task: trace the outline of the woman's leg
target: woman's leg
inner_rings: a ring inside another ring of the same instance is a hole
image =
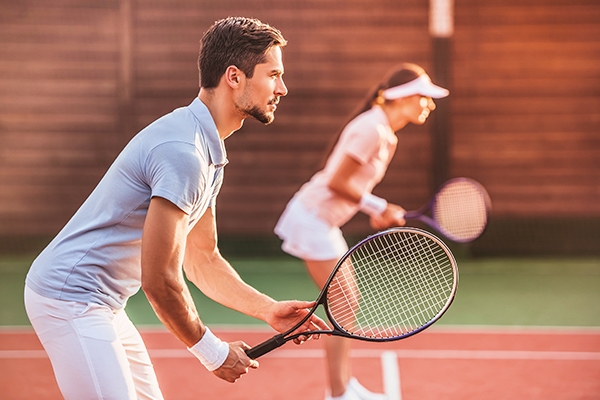
[[[341,396],[344,392],[351,376],[350,359],[350,341],[344,338],[333,336],[321,336],[321,340],[325,341],[326,358],[331,396],[336,397]],[[336,264],[338,260],[327,260],[323,261],[305,260],[306,265],[309,273],[319,288],[323,287]]]

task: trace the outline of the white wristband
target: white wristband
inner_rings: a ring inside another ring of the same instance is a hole
[[[366,193],[362,195],[359,203],[359,207],[361,211],[371,216],[380,216],[386,209],[388,204],[386,200],[382,198],[376,196],[370,193]]]
[[[200,341],[188,349],[193,354],[197,357],[200,361],[209,371],[213,371],[219,368],[224,363],[228,356],[229,352],[229,347],[228,343],[222,341],[218,338],[206,327],[205,332]]]

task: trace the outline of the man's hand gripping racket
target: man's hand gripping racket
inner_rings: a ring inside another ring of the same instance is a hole
[[[455,178],[444,183],[430,200],[418,210],[405,212],[402,216],[405,220],[415,219],[423,222],[435,229],[450,240],[461,243],[470,242],[476,239],[482,235],[487,225],[491,208],[491,200],[486,190],[480,183],[468,178]]]
[[[294,327],[246,351],[249,357],[255,359],[301,336],[316,334],[328,334],[356,339],[379,342],[403,339],[422,331],[440,319],[452,302],[458,286],[458,271],[456,262],[448,247],[437,237],[421,229],[406,227],[400,227],[383,231],[368,237],[351,248],[337,263],[309,314]],[[294,333],[316,310],[319,306],[323,306],[328,319],[333,328],[329,330],[319,330]]]

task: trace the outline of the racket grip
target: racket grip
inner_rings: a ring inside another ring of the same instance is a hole
[[[417,211],[406,211],[408,212],[404,213],[403,217],[405,220],[414,219],[418,219],[422,214],[421,212]]]
[[[261,356],[283,345],[286,341],[283,335],[279,334],[258,345],[251,348],[245,351],[248,356],[252,359],[256,359]]]

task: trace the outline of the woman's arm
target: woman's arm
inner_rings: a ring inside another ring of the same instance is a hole
[[[351,184],[351,179],[353,175],[357,173],[361,165],[357,160],[348,155],[345,155],[337,169],[333,175],[329,183],[329,188],[338,195],[355,203],[359,203],[364,192]]]
[[[357,173],[361,165],[358,161],[349,155],[345,155],[339,165],[332,177],[329,183],[329,188],[340,196],[356,203],[360,204],[363,196],[371,194],[364,192],[360,189],[352,185],[352,176]],[[370,213],[370,220],[371,226],[375,229],[383,229],[392,226],[404,225],[405,221],[403,217],[405,210],[401,207],[395,204],[387,203],[384,210],[378,215]]]

